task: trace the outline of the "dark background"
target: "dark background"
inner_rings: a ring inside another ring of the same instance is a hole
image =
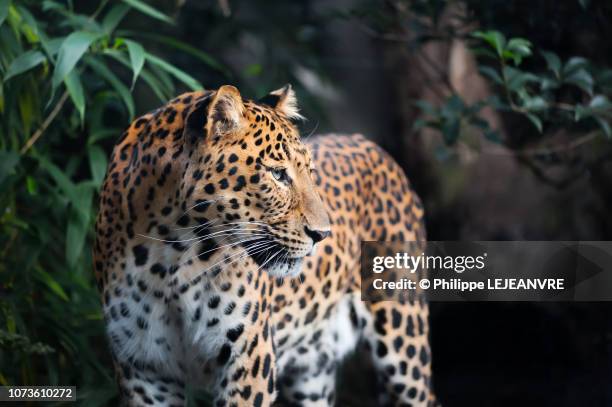
[[[282,7],[276,12],[263,7],[236,4],[236,18],[268,19],[270,29],[279,29],[288,18],[294,18],[315,38],[307,43],[315,50],[304,50],[294,45],[265,47],[265,52],[254,60],[271,57],[284,63],[285,52],[292,55],[293,63],[310,67],[320,74],[321,85],[298,82],[317,105],[305,107],[305,132],[318,125],[318,132],[361,132],[382,144],[406,170],[426,208],[429,240],[609,240],[612,236],[611,162],[607,162],[573,178],[567,186],[559,187],[541,179],[517,158],[478,153],[469,158],[454,150],[452,158],[441,161],[435,156],[439,135],[428,131],[414,131],[412,124],[419,114],[409,102],[416,99],[439,100],[436,91],[446,94],[441,80],[426,71],[435,69],[421,61],[410,47],[423,46],[445,76],[451,76],[448,41],[434,41],[416,45],[383,39],[387,33],[410,32],[408,17],[373,35],[366,26],[368,19],[325,19],[330,10],[358,8],[359,1],[311,1],[300,7]],[[612,304],[601,303],[431,303],[431,319],[434,386],[443,406],[612,406]],[[513,36],[527,37],[541,48],[554,50],[565,59],[578,54],[608,65],[612,63],[609,40],[612,29],[612,13],[594,1],[585,12],[577,1],[548,1],[526,2],[468,2],[475,27],[494,27]],[[356,390],[370,387],[361,370],[347,369],[345,404],[366,405],[374,400]],[[520,146],[520,132],[532,132],[522,118],[495,112],[488,118]],[[475,72],[467,72],[460,91],[465,98],[476,98],[494,90],[478,89],[486,85],[474,81]],[[250,62],[247,44],[239,51],[230,49],[227,62],[235,67]],[[552,171],[573,172],[572,165],[564,162]],[[282,44],[291,39],[300,28],[280,35]],[[193,18],[200,15],[196,6],[187,2],[186,8],[194,7]],[[255,29],[254,36],[267,38],[267,34]],[[384,11],[396,17],[392,6]],[[193,32],[182,38],[193,41]],[[259,84],[256,79],[251,82],[256,90]]]
[[[573,56],[584,56],[594,68],[595,93],[610,95],[611,86],[604,84],[605,70],[612,66],[612,6],[606,1],[551,0],[525,1],[362,1],[354,0],[262,1],[159,1],[147,2],[175,20],[173,26],[132,11],[118,28],[141,40],[148,50],[177,66],[210,89],[226,83],[237,85],[245,97],[256,98],[290,81],[296,89],[306,120],[301,133],[362,133],[384,146],[405,170],[425,205],[429,240],[610,240],[612,236],[612,158],[610,141],[595,124],[568,125],[555,109],[541,113],[544,129],[539,133],[522,113],[489,105],[477,113],[500,137],[492,142],[479,127],[463,122],[449,140],[449,129],[414,126],[424,116],[416,101],[442,107],[454,95],[468,104],[494,96],[504,97],[504,91],[478,72],[481,66],[496,66],[479,55],[470,31],[496,29],[509,37],[523,37],[532,42],[534,52],[520,67],[534,73],[546,71],[546,63],[537,50],[554,51],[564,62]],[[612,406],[612,303],[456,303],[431,303],[431,332],[435,391],[444,406]],[[24,322],[12,329],[6,311],[2,323],[32,343],[51,346],[55,353],[17,351],[22,342],[0,341],[7,353],[0,357],[0,370],[6,383],[77,383],[88,395],[99,397],[98,404],[113,403],[114,391],[99,319],[93,318],[79,341],[55,332],[63,308],[54,308],[42,319],[38,310],[50,307],[46,289],[30,283],[17,290],[19,274],[11,284],[4,280],[0,300]],[[77,156],[86,148],[78,139],[93,129],[89,122],[75,130],[67,143],[60,128],[37,145],[38,153],[45,153],[75,182],[89,176],[87,165],[65,165],[66,157]],[[341,405],[372,405],[371,379],[359,354],[345,371]],[[42,167],[25,157],[17,168],[9,206],[26,220],[44,213],[25,193],[27,179]],[[132,92],[138,114],[161,105],[149,88],[138,81]],[[101,120],[105,128],[120,128],[128,124],[124,106],[117,102],[104,108]],[[215,58],[218,67],[155,38],[161,35],[180,41]],[[564,103],[588,103],[590,97],[574,87],[555,90],[555,99]],[[70,280],[54,277],[70,298],[64,309],[82,307],[79,289]],[[83,253],[71,271],[90,281],[88,266],[91,232],[87,232]],[[3,254],[7,270],[29,270],[25,257],[15,249]],[[23,2],[41,22],[59,21],[57,15]],[[91,0],[76,3],[74,11],[89,16],[100,2]],[[70,123],[76,112],[66,108],[55,122]],[[119,78],[129,84],[131,73],[110,63]],[[106,154],[113,148],[114,136],[97,141]],[[50,253],[51,238],[40,243],[32,236],[25,239]],[[64,219],[51,226],[61,230],[57,245],[63,245]],[[595,134],[591,142],[571,144],[586,134]],[[3,223],[4,233],[9,237],[10,225]],[[86,83],[88,93],[96,83]],[[32,130],[43,120],[33,120]],[[179,83],[176,93],[186,89]],[[95,212],[95,196],[90,199]]]

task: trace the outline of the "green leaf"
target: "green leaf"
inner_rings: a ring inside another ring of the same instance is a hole
[[[6,81],[13,77],[29,70],[35,67],[40,64],[46,60],[44,54],[39,51],[34,50],[30,50],[20,55],[13,60],[7,69],[6,73],[3,80]]]
[[[13,151],[0,151],[0,184],[10,175],[19,162],[20,158],[19,154]]]
[[[75,186],[71,180],[66,176],[62,170],[43,156],[36,156],[42,168],[46,170],[53,179],[57,185],[67,198],[71,201],[75,201]]]
[[[124,31],[128,34],[152,40],[172,47],[180,51],[182,51],[193,56],[209,66],[222,72],[227,76],[231,76],[231,74],[226,67],[210,55],[190,45],[171,37],[167,36],[148,33],[131,31]]]
[[[586,117],[588,117],[592,114],[589,108],[582,105],[578,105],[575,107],[574,116],[574,120],[577,122],[581,120]]]
[[[66,259],[69,266],[73,267],[82,253],[87,234],[89,227],[91,204],[93,193],[91,185],[82,182],[75,187],[75,195],[68,216],[68,224],[66,232]]]
[[[133,88],[140,73],[144,65],[145,61],[145,55],[146,53],[144,49],[140,44],[130,40],[125,40],[128,50],[129,57],[132,68],[133,74],[132,83],[131,87]]]
[[[249,64],[243,71],[244,75],[248,77],[256,77],[262,74],[263,68],[261,64],[255,63],[253,64]]]
[[[465,104],[462,98],[456,94],[454,94],[447,99],[446,103],[442,108],[443,113],[448,113],[452,115],[460,115],[465,108]]]
[[[38,277],[52,292],[64,301],[69,302],[70,300],[65,292],[58,282],[56,282],[50,274],[39,268],[38,267],[36,273]]]
[[[193,90],[198,90],[202,89],[202,85],[198,81],[188,74],[171,64],[151,54],[147,53],[146,56],[147,61],[169,73],[170,74]]]
[[[480,57],[487,57],[495,60],[498,58],[497,54],[490,49],[489,48],[479,47],[470,48],[471,51],[475,56]]]
[[[129,123],[133,120],[135,112],[134,102],[129,90],[104,63],[97,59],[88,59],[87,63],[90,67],[110,84],[120,96],[127,108],[129,116]]]
[[[472,33],[472,37],[481,39],[488,43],[496,52],[501,59],[506,44],[506,40],[504,36],[501,32],[497,31],[490,30],[485,32],[479,31]]]
[[[9,11],[10,1],[11,0],[0,0],[0,26],[2,25],[7,16]]]
[[[54,89],[65,79],[85,53],[91,44],[102,35],[99,33],[93,33],[82,31],[76,31],[67,36],[59,49],[57,63],[54,70],[52,80],[52,85]]]
[[[423,112],[426,114],[430,115],[434,115],[436,114],[436,110],[434,106],[429,102],[425,100],[417,100],[417,101],[413,103]]]
[[[117,4],[107,13],[102,21],[102,28],[106,34],[111,34],[115,30],[117,26],[123,19],[128,12],[129,12],[130,8],[127,4]]]
[[[534,96],[536,97],[530,97],[525,99],[522,106],[527,110],[534,111],[540,111],[545,110],[548,106],[548,102],[543,98],[539,96]]]
[[[490,79],[497,84],[503,84],[503,81],[501,77],[498,72],[494,69],[490,67],[486,66],[479,66],[479,71]]]
[[[539,78],[535,75],[531,73],[522,71],[515,68],[509,66],[505,66],[503,70],[507,85],[510,91],[517,91],[524,87],[527,83],[532,82],[538,82]]]
[[[70,210],[68,217],[68,224],[66,230],[66,240],[65,255],[67,263],[70,267],[74,267],[80,255],[81,255],[84,244],[87,231],[87,226],[77,214],[76,210]]]
[[[550,90],[557,89],[561,86],[560,82],[556,79],[551,77],[546,76],[542,76],[541,78],[540,76],[540,87],[542,91],[546,91]]]
[[[574,114],[574,120],[578,121],[584,118],[591,117],[595,115],[609,113],[612,109],[612,103],[608,100],[606,96],[602,95],[597,95],[590,101],[588,106],[580,105],[576,106]]]
[[[561,61],[559,57],[554,52],[546,51],[541,51],[541,54],[544,58],[546,62],[548,69],[552,71],[556,76],[558,78],[560,77],[561,67]]]
[[[140,76],[151,89],[159,99],[160,101],[165,103],[172,95],[164,90],[158,79],[145,68],[141,72]],[[119,62],[126,67],[131,68],[131,64],[129,63],[128,59],[124,54],[119,51],[115,50],[105,50],[104,54],[109,56]]]
[[[522,38],[512,38],[508,43],[506,49],[523,56],[528,56],[532,54],[531,50],[532,44],[529,40]]]
[[[565,77],[564,82],[570,84],[574,85],[578,87],[590,95],[594,94],[593,93],[594,80],[590,73],[583,69],[573,72],[569,76]]]
[[[532,55],[531,49],[532,45],[530,41],[522,38],[512,38],[508,43],[503,53],[506,58],[511,58],[515,65],[519,65],[522,61],[523,58]]]
[[[543,124],[540,118],[534,114],[530,113],[526,113],[525,115],[528,119],[537,129],[541,134],[543,130]]]
[[[572,57],[567,61],[562,70],[564,76],[568,76],[577,71],[584,68],[588,65],[588,61],[585,58],[581,57]]]
[[[65,79],[64,81],[72,101],[76,108],[79,113],[81,123],[85,122],[84,121],[85,107],[85,96],[82,84],[77,70],[73,70]]]
[[[99,186],[101,185],[105,175],[107,165],[107,161],[106,154],[102,148],[96,145],[90,145],[88,148],[89,164],[93,179],[95,184]]]
[[[37,194],[38,187],[37,184],[36,179],[31,176],[27,176],[26,179],[26,187],[29,194],[33,196]]]
[[[591,0],[578,0],[579,3],[582,8],[586,10],[588,8],[590,1]]]
[[[61,46],[65,38],[62,37],[50,39],[41,37],[41,45],[47,55],[49,56],[54,63],[54,58],[58,53]]]
[[[445,141],[448,145],[452,145],[456,142],[460,135],[461,123],[458,117],[453,117],[443,122],[441,130]]]
[[[603,112],[612,109],[612,104],[606,96],[602,95],[595,95],[589,104],[589,107],[595,111]]]
[[[168,16],[159,11],[147,4],[139,0],[122,0],[127,4],[146,15],[164,22],[171,24],[173,24],[173,20]]]

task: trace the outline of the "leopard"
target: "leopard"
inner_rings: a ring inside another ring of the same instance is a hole
[[[428,302],[424,298],[402,301],[367,301],[362,298],[359,268],[362,241],[425,242],[424,208],[399,164],[379,146],[360,134],[325,134],[301,138],[299,128],[302,118],[294,89],[289,84],[258,99],[243,98],[236,86],[224,85],[218,88],[189,92],[176,97],[163,106],[134,120],[115,143],[101,189],[93,252],[93,265],[121,402],[125,406],[186,406],[188,388],[206,389],[214,407],[289,405],[293,406],[332,406],[338,400],[336,377],[344,360],[355,352],[364,352],[376,373],[380,406],[437,406],[432,384]]]

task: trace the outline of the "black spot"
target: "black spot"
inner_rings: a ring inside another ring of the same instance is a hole
[[[221,365],[223,365],[227,363],[231,355],[231,346],[228,344],[224,344],[221,349],[217,357],[217,362]]]
[[[400,327],[401,321],[401,317],[402,317],[401,313],[396,310],[397,309],[392,309],[392,325],[394,329],[396,329]]]
[[[421,375],[421,373],[418,367],[415,366],[412,371],[412,375],[414,380],[417,381],[420,379]]]
[[[263,402],[263,393],[260,392],[256,394],[256,395],[253,402],[254,407],[261,407]]]
[[[259,372],[260,358],[261,357],[257,356],[251,370],[252,376],[255,378]]]
[[[429,354],[425,346],[422,346],[420,352],[419,356],[420,360],[423,365],[427,365],[429,362]]]
[[[217,308],[220,302],[220,297],[218,296],[214,296],[209,300],[208,305],[209,308],[213,309]]]
[[[241,324],[236,327],[231,329],[227,331],[227,337],[230,341],[235,342],[236,342],[244,330],[244,326],[245,325]]]
[[[271,359],[269,354],[266,354],[263,365],[262,374],[263,378],[267,378],[268,375],[270,371]]]
[[[140,266],[144,265],[147,261],[148,257],[148,250],[145,246],[141,245],[136,245],[138,246],[133,247],[133,252],[135,259],[135,264],[136,266]]]
[[[137,325],[140,329],[145,330],[148,328],[148,324],[144,319],[143,317],[139,316],[137,319]]]
[[[387,347],[382,341],[378,341],[377,348],[377,356],[381,358],[382,358],[387,355],[388,351]]]
[[[408,315],[407,322],[406,331],[406,335],[410,337],[414,337],[415,336],[414,329],[414,324],[413,320],[412,315]]]
[[[213,184],[211,182],[204,187],[204,191],[208,194],[210,195],[214,194],[215,190],[215,188]]]
[[[233,189],[235,191],[240,191],[246,185],[246,181],[244,176],[240,175],[241,176],[238,176],[236,180],[236,184]]]

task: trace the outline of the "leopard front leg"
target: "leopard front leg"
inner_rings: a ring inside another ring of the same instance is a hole
[[[217,362],[221,368],[214,387],[214,407],[227,407],[250,406],[259,407],[272,405],[276,397],[276,362],[268,320],[264,324],[253,326],[247,332],[243,326],[227,330],[227,341],[222,345],[217,357]]]
[[[119,388],[121,405],[128,407],[142,407],[146,406],[169,407],[183,407],[185,403],[184,389],[185,385],[181,379],[161,374],[154,368],[140,364],[123,363],[115,362],[115,372]]]
[[[428,336],[429,332],[428,321],[428,304],[423,301],[417,300],[412,302],[386,301],[370,304],[369,315],[365,319],[367,323],[364,332],[366,346],[370,351],[382,390],[381,395],[381,406],[433,406],[437,404],[432,388],[431,377],[431,354]]]

